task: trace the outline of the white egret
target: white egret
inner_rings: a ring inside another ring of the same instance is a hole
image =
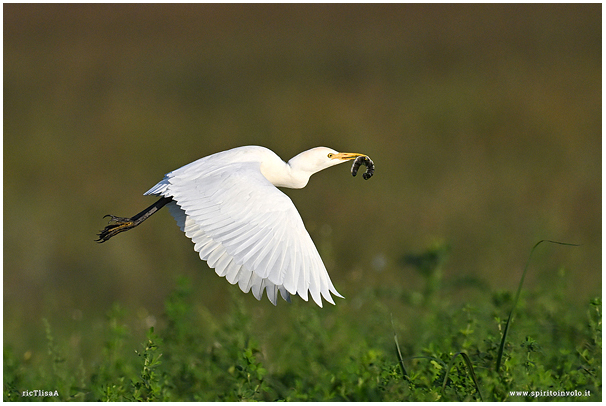
[[[215,272],[232,284],[237,283],[243,292],[251,291],[259,301],[265,289],[270,301],[276,306],[278,290],[285,300],[290,301],[290,295],[298,295],[307,301],[309,292],[316,303],[322,308],[322,298],[334,305],[331,294],[342,297],[333,286],[322,260],[291,199],[275,187],[304,188],[311,175],[326,168],[355,159],[352,169],[354,176],[361,164],[366,165],[365,180],[372,176],[374,165],[366,155],[355,153],[340,153],[327,147],[317,147],[298,154],[287,163],[266,147],[244,146],[221,152],[202,158],[169,173],[144,195],[162,196],[160,200],[132,218],[122,218],[109,215],[112,223],[100,232],[98,242],[104,242],[119,233],[134,228],[165,205],[176,220],[179,227],[194,242],[194,248]]]

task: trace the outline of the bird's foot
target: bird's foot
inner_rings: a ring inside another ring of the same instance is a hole
[[[134,228],[137,224],[130,218],[126,218],[118,217],[111,215],[105,215],[104,217],[110,217],[110,221],[114,224],[110,224],[103,229],[98,235],[99,238],[95,241],[102,243],[108,240],[112,237],[124,231]]]

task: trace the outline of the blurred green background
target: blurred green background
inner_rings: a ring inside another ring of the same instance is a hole
[[[515,290],[532,246],[541,238],[576,243],[581,247],[544,246],[535,254],[526,287],[549,289],[557,274],[566,274],[566,292],[573,303],[601,294],[601,5],[88,5],[4,4],[4,341],[23,353],[44,343],[43,317],[49,319],[59,337],[63,336],[83,351],[99,332],[102,318],[114,302],[122,303],[141,324],[141,331],[162,321],[163,303],[179,275],[190,277],[200,304],[218,315],[229,307],[231,285],[206,267],[166,210],[136,229],[100,246],[93,241],[106,223],[102,215],[132,216],[155,201],[141,195],[168,172],[208,154],[243,145],[265,145],[286,160],[306,149],[321,145],[342,151],[367,153],[376,163],[376,175],[369,181],[351,177],[347,164],[316,174],[304,190],[285,190],[297,206],[338,290],[347,298],[336,302],[353,319],[377,304],[367,303],[365,293],[372,289],[381,306],[403,307],[389,292],[423,292],[423,277],[403,259],[434,249],[447,254],[440,274],[443,300],[472,301],[485,290]],[[270,321],[285,317],[299,304],[277,306],[240,294],[257,318]]]

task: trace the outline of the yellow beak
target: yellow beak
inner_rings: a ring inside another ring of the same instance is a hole
[[[339,153],[332,155],[331,159],[337,159],[345,161],[354,159],[361,156],[366,156],[365,154],[355,153]]]

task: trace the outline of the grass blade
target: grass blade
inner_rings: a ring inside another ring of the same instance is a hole
[[[396,355],[397,355],[400,366],[402,370],[403,376],[407,381],[408,379],[408,375],[406,370],[404,364],[399,345],[395,328],[393,321],[393,316],[392,316],[391,320],[393,331],[394,329],[394,339],[396,351]]]
[[[522,275],[513,304],[512,308],[509,314],[500,344],[497,356],[496,371],[499,372],[502,360],[503,351],[510,323],[513,317],[515,309],[517,305],[521,292],[523,284],[528,268],[532,255],[535,250],[541,243],[546,242],[562,245],[573,246],[578,246],[578,244],[567,243],[554,241],[550,240],[541,240],[535,244],[531,250],[530,254],[524,269]]]
[[[446,371],[442,388],[442,395],[444,396],[445,389],[447,382],[449,374],[454,364],[455,359],[459,355],[461,355],[469,371],[471,377],[481,401],[484,401],[482,396],[476,376],[470,359],[465,352],[458,352],[452,357],[450,362],[446,370]]]

